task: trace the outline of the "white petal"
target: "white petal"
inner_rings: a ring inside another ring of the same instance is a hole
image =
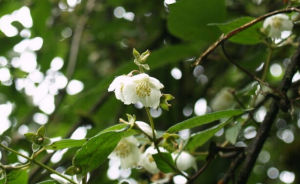
[[[159,172],[159,169],[158,169],[156,164],[152,156],[152,155],[157,153],[157,151],[153,146],[149,146],[151,147],[148,147],[144,153],[142,154],[139,165],[143,167],[144,169],[153,174],[155,174]],[[160,147],[161,148],[159,148],[161,152],[168,152],[165,149]]]
[[[109,92],[116,90],[115,89],[120,87],[122,83],[126,81],[129,77],[125,75],[121,75],[121,76],[116,77],[110,85],[108,89]]]
[[[288,20],[284,21],[283,21],[282,25],[282,29],[287,31],[291,31],[293,29],[293,25],[292,21]]]
[[[141,121],[136,121],[136,123],[135,121],[136,125],[148,135],[151,137],[153,137],[152,129],[149,124],[146,123]]]
[[[138,147],[131,145],[132,149],[131,147],[131,152],[127,157],[121,158],[121,167],[124,169],[131,168],[137,166],[140,160],[141,154],[139,149],[138,148]]]
[[[161,90],[153,89],[152,88],[150,95],[151,96],[146,96],[145,98],[141,99],[141,101],[145,107],[151,107],[156,109],[159,106],[160,102],[160,98],[162,95],[160,91]]]
[[[119,100],[123,101],[124,103],[124,96],[122,92],[124,86],[123,83],[121,87],[118,87],[114,90],[116,98]]]
[[[179,156],[178,155],[178,154],[179,153],[172,154],[173,159],[175,160],[177,156],[176,165],[179,170],[184,171],[192,167],[196,170],[197,170],[196,160],[195,159],[192,155],[185,151],[182,151]]]
[[[281,31],[279,29],[272,27],[271,26],[269,33],[269,37],[274,38],[281,38]]]
[[[139,98],[136,92],[136,84],[135,82],[130,80],[131,81],[129,81],[124,85],[123,89],[124,103],[128,105],[129,104],[133,104],[138,102],[139,100]]]
[[[139,74],[135,75],[132,77],[132,80],[135,80],[133,81],[138,80],[142,80],[150,78],[149,77],[149,75],[144,73]]]
[[[114,158],[117,157],[119,158],[121,163],[121,167],[125,169],[130,168],[137,166],[140,160],[141,153],[138,147],[139,143],[135,137],[134,136],[130,136],[120,140],[120,141],[113,152],[112,152],[108,158],[112,159],[116,159]]]
[[[153,77],[151,77],[150,76],[149,81],[151,84],[151,86],[157,89],[162,89],[164,86],[159,80]]]

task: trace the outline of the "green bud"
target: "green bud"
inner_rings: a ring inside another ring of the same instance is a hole
[[[65,174],[69,175],[73,175],[80,174],[81,173],[81,169],[78,167],[71,165],[73,166],[68,167],[65,172]]]
[[[140,57],[140,54],[134,47],[133,50],[133,56],[137,59],[141,58]]]
[[[161,108],[167,111],[169,110],[169,107],[171,107],[171,104],[169,104],[169,101],[175,99],[175,97],[170,94],[163,94],[162,99],[160,105]]]
[[[131,127],[135,125],[134,124],[136,120],[136,116],[134,115],[126,114],[128,119],[128,123]]]
[[[149,70],[150,70],[150,68],[148,64],[140,64],[140,67],[141,65],[144,69]]]
[[[37,131],[37,135],[43,137],[44,137],[45,133],[45,126],[41,126]]]
[[[147,59],[150,55],[150,51],[148,50],[146,50],[146,51],[142,53],[140,57],[140,61],[141,63],[145,63]]]

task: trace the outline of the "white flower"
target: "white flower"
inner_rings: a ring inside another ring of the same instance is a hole
[[[116,77],[110,85],[108,89],[109,92],[114,91],[115,93],[116,98],[119,100],[123,101],[123,102],[125,101],[123,93],[124,84],[129,80],[130,80],[130,77],[126,75],[123,75]]]
[[[120,159],[121,163],[121,167],[125,169],[127,168],[131,168],[137,166],[141,155],[140,151],[138,147],[139,143],[135,137],[131,136],[130,136],[120,140],[120,141],[113,152],[110,154],[109,158],[117,157]]]
[[[150,125],[142,121],[135,121],[136,125],[143,131],[148,135],[153,138],[152,127],[151,129]],[[155,133],[156,135],[156,130]]]
[[[231,92],[230,91],[231,89],[226,87],[216,94],[216,96],[212,99],[211,103],[211,106],[214,111],[218,111],[223,110],[230,108],[234,101],[234,98]]]
[[[183,151],[180,153],[172,153],[172,158],[173,156],[174,161],[176,161],[176,165],[179,170],[184,171],[192,167],[196,170],[197,170],[197,166],[195,158],[190,154],[188,152],[184,151]],[[177,155],[179,154],[179,156]]]
[[[154,174],[158,173],[160,170],[158,168],[152,155],[157,154],[157,151],[155,147],[153,146],[149,146],[144,153],[142,155],[139,164],[141,166],[146,170],[151,173]],[[165,149],[160,147],[161,148],[159,148],[161,152],[168,152]]]
[[[117,99],[121,100],[125,105],[134,104],[140,102],[146,107],[158,108],[160,102],[160,98],[162,95],[160,90],[164,87],[160,82],[160,81],[144,73],[141,74],[135,75],[131,77],[123,75],[116,78],[114,80],[109,87],[108,91],[114,91]]]
[[[288,18],[290,17],[284,14],[279,14],[266,18],[263,24],[263,29],[267,31],[269,37],[276,39],[277,37],[277,39],[281,38],[281,33],[284,31],[292,31],[293,26],[293,22]]]

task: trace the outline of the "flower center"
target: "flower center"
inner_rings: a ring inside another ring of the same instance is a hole
[[[282,25],[282,20],[279,18],[275,17],[273,20],[273,24],[272,22],[273,26],[273,27],[278,28],[280,28]]]
[[[148,80],[144,79],[145,80],[141,80],[137,81],[136,92],[139,97],[143,97],[150,96],[151,91],[150,84]]]
[[[124,158],[128,156],[130,152],[131,148],[130,150],[130,143],[129,143],[126,141],[121,141],[118,145],[115,150],[116,155],[121,158]]]

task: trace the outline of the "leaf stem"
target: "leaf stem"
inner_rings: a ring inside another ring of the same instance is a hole
[[[272,51],[273,51],[271,47],[269,45],[268,47],[268,51],[267,58],[264,65],[264,71],[263,69],[262,79],[261,77],[262,81],[265,81],[268,71],[270,63],[272,56]]]
[[[154,122],[152,117],[150,113],[149,107],[145,107],[146,112],[149,120],[152,131],[154,144],[156,144],[156,138],[155,131]]]
[[[59,176],[73,184],[77,184],[77,183],[65,176],[55,170],[44,164],[34,159],[22,154],[23,153],[19,153],[19,152],[12,149],[2,144],[0,144],[0,148],[1,147],[6,150],[11,152],[24,158],[40,166],[41,167],[42,167],[47,170]]]

